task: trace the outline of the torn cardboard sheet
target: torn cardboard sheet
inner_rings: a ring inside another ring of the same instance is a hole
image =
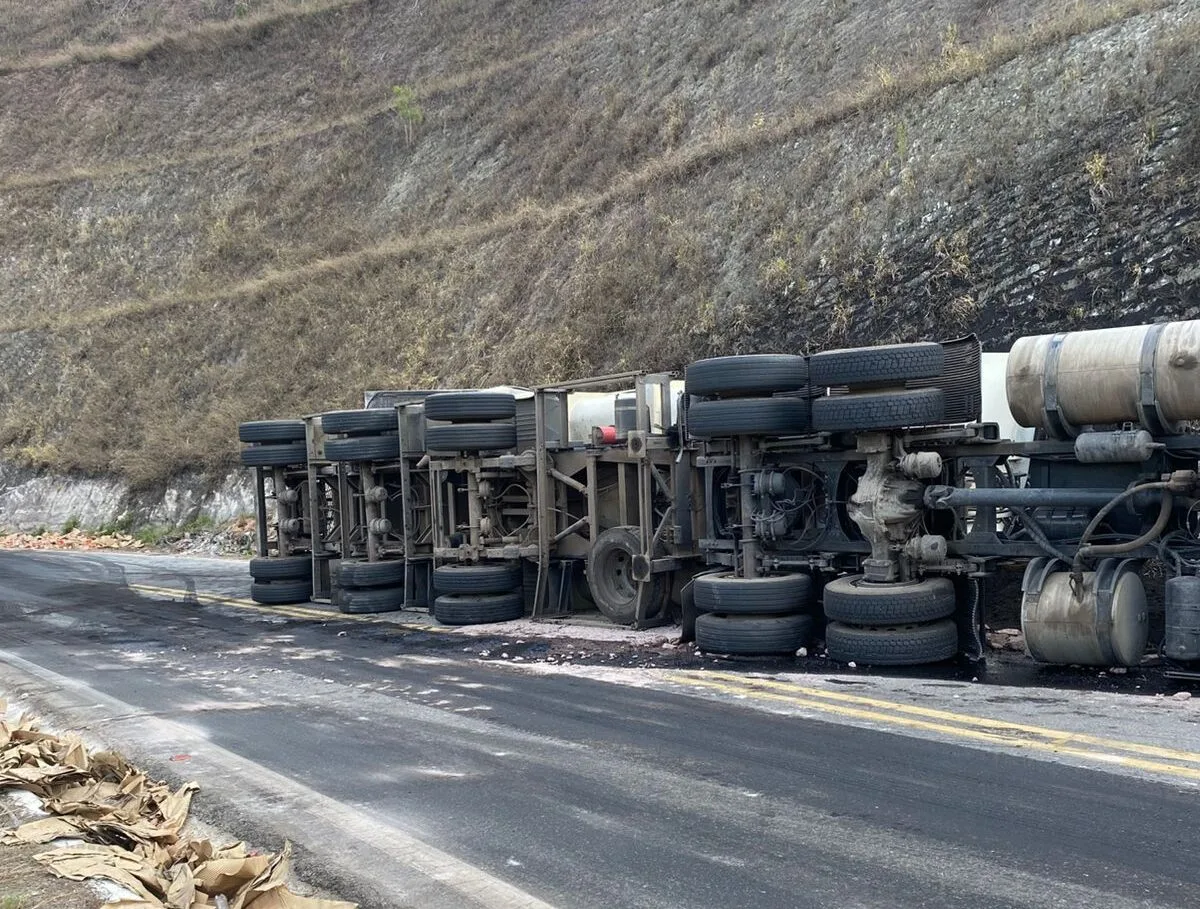
[[[0,844],[49,843],[59,839],[81,839],[85,843],[40,853],[34,858],[55,874],[75,880],[106,879],[128,889],[135,897],[106,904],[106,909],[213,909],[224,904],[230,909],[356,909],[356,904],[298,896],[286,886],[290,871],[291,845],[274,855],[251,854],[241,842],[217,848],[210,841],[181,838],[196,786],[190,782],[173,791],[166,784],[152,780],[112,752],[89,753],[79,738],[42,733],[26,715],[11,724],[6,721],[7,705],[0,699],[0,788],[22,788],[39,796],[50,817],[30,821],[0,835]]]

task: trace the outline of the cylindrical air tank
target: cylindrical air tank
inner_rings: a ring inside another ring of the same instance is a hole
[[[1023,337],[1014,344],[1007,360],[1006,391],[1011,413],[1021,426],[1043,427],[1053,436],[1076,435],[1075,427],[1139,422],[1154,434],[1173,431],[1178,422],[1200,418],[1200,320]]]
[[[1165,629],[1164,654],[1167,658],[1186,662],[1200,660],[1200,577],[1190,576],[1181,576],[1168,579],[1165,583]]]

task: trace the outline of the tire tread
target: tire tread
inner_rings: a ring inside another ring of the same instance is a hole
[[[936,622],[903,626],[864,628],[831,621],[826,627],[826,645],[829,659],[841,662],[855,662],[872,665],[904,666],[940,662],[955,656],[958,651],[958,631],[954,621],[947,619]]]

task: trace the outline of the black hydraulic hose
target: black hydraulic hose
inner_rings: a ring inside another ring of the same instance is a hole
[[[1077,560],[1085,557],[1123,554],[1136,550],[1158,538],[1166,527],[1172,513],[1174,501],[1171,492],[1163,490],[1160,511],[1153,526],[1141,536],[1131,540],[1110,544],[1084,544],[1082,539],[1076,556]]]
[[[1035,519],[1024,508],[1012,508],[1011,512],[1019,517],[1024,527],[1035,544],[1051,557],[1062,561],[1068,564],[1072,561],[1071,557],[1051,543]]]
[[[1100,509],[1085,530],[1080,540],[1078,549],[1082,551],[1087,545],[1087,541],[1095,532],[1103,521],[1120,503],[1138,493],[1158,489],[1166,490],[1169,485],[1167,481],[1156,481],[1130,487],[1120,493]]]
[[[1158,538],[1168,523],[1173,507],[1174,501],[1167,481],[1158,481],[1130,487],[1115,497],[1099,511],[1089,524],[1080,539],[1072,565],[1072,574],[1077,584],[1082,580],[1083,559],[1097,555],[1115,555],[1134,551]],[[1156,489],[1163,491],[1159,515],[1151,529],[1135,539],[1115,544],[1092,545],[1087,542],[1108,515],[1122,502],[1136,494]]]

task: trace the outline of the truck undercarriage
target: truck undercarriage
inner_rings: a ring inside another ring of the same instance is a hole
[[[1200,321],[1021,338],[1006,359],[1002,413],[992,422],[981,402],[999,397],[973,338],[792,355],[762,354],[713,358],[690,364],[684,374],[623,373],[538,388],[368,393],[366,409],[242,424],[243,461],[255,470],[260,529],[252,595],[265,602],[326,598],[345,611],[425,608],[445,624],[465,624],[597,610],[613,622],[643,627],[679,619],[704,650],[746,654],[790,653],[820,638],[834,661],[904,666],[982,654],[986,610],[981,583],[1005,567],[1024,566],[1020,617],[1028,653],[1043,663],[1134,666],[1154,647],[1180,672],[1200,666],[1200,511],[1197,501],[1200,440],[1187,421],[1200,419]],[[1151,562],[1167,575],[1161,599],[1147,596],[1142,571]],[[1161,640],[1150,640],[1151,611],[1166,611]]]

